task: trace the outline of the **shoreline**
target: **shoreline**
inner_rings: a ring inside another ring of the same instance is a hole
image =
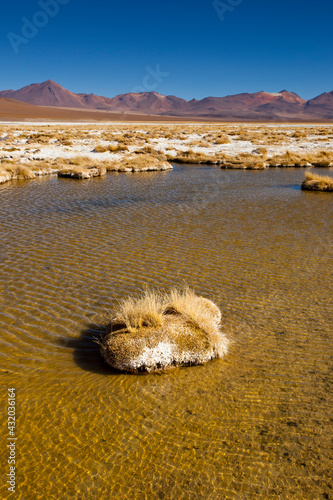
[[[251,125],[227,124],[223,125],[190,123],[186,125],[177,123],[123,123],[93,124],[27,123],[18,122],[14,124],[0,123],[0,184],[15,179],[31,179],[41,175],[56,174],[65,169],[70,177],[85,178],[98,175],[98,170],[133,172],[152,170],[165,170],[171,167],[171,163],[216,165],[224,169],[242,169],[261,170],[278,167],[282,168],[333,167],[333,126],[323,125]]]

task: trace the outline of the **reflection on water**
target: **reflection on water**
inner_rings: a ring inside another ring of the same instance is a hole
[[[304,176],[304,170],[224,171],[214,167],[186,166],[164,173],[114,174],[84,182],[53,178],[11,183],[0,187],[1,274],[0,279],[1,380],[5,399],[6,387],[16,386],[18,405],[18,494],[19,499],[164,499],[331,498],[332,352],[332,248],[333,204],[329,193],[302,192],[297,188]],[[164,375],[137,376],[114,373],[100,358],[96,342],[116,301],[146,284],[162,288],[185,282],[194,286],[196,291],[216,301],[223,311],[226,329],[234,339],[229,356],[202,366],[179,369]],[[7,451],[1,450],[6,461]]]

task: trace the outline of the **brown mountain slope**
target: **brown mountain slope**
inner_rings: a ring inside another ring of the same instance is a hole
[[[254,117],[260,113],[269,114],[270,110],[274,115],[280,107],[284,115],[287,111],[292,114],[298,114],[303,108],[306,101],[296,94],[285,91],[278,93],[269,93],[262,91],[252,94],[246,93],[235,95],[231,95],[224,97],[210,97],[197,101],[190,101],[187,106],[186,113],[201,115],[206,115],[211,114],[217,116],[244,116],[248,115]]]
[[[154,92],[132,93],[119,95],[113,98],[82,93],[76,94],[69,91],[52,80],[49,80],[40,84],[32,84],[16,91],[10,90],[0,92],[0,97],[5,97],[32,104],[42,106],[49,106],[105,110],[113,111],[142,112],[145,114],[149,114],[157,112],[162,113],[180,109],[186,105],[188,101],[172,96],[164,96]]]
[[[13,120],[17,118],[17,119],[21,119],[30,116],[34,116],[34,113],[40,109],[32,105],[11,99],[7,98],[0,97],[0,119],[6,119],[10,116]]]
[[[13,99],[35,105],[46,106],[54,106],[82,108],[85,107],[78,95],[71,92],[55,82],[49,80],[40,84],[32,84],[15,91],[12,90],[0,92],[0,97],[5,97]]]
[[[0,96],[36,105],[88,110],[142,114],[143,116],[148,115],[173,116],[187,119],[191,118],[224,120],[267,121],[283,121],[302,120],[308,121],[333,120],[333,92],[323,94],[309,101],[304,100],[296,94],[285,90],[277,93],[270,93],[262,91],[254,93],[245,93],[220,97],[209,97],[199,100],[193,99],[189,101],[173,96],[166,96],[153,92],[132,93],[122,94],[112,98],[83,93],[77,94],[69,91],[51,80],[38,84],[33,84],[16,91],[10,90],[0,92]]]
[[[324,93],[313,99],[307,101],[305,108],[308,115],[312,115],[316,116],[320,115],[327,119],[333,120],[333,91],[328,93]]]
[[[124,113],[120,112],[116,113],[107,111],[68,109],[64,108],[36,106],[7,98],[0,97],[0,121],[40,121],[62,121],[67,122],[108,121],[131,121],[135,122],[150,121],[184,121],[182,118],[165,117],[150,115]]]
[[[168,112],[177,110],[184,111],[189,101],[173,96],[167,96],[161,95],[155,92],[143,92],[141,93],[131,93],[119,95],[110,100],[112,103],[112,109],[135,110],[135,111],[148,112],[168,113]]]

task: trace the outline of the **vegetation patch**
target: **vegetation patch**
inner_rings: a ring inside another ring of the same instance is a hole
[[[229,341],[221,329],[221,312],[215,304],[206,298],[198,296],[189,288],[175,289],[165,293],[146,290],[143,294],[127,298],[120,302],[106,334],[100,343],[101,354],[108,364],[119,370],[135,373],[143,371],[151,372],[165,370],[172,367],[201,364],[215,358],[224,356],[228,352]]]
[[[111,164],[106,169],[110,171],[129,172],[141,172],[148,171],[169,170],[173,168],[168,162],[161,160],[157,157],[153,155],[147,154],[141,154],[139,155],[125,158],[124,160],[115,162]]]
[[[305,174],[306,179],[303,182],[301,186],[303,190],[324,191],[333,192],[333,177],[327,176],[323,176],[307,171]]]

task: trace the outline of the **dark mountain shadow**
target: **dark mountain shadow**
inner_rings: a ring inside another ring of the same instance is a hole
[[[80,337],[76,339],[72,338],[63,338],[59,340],[60,344],[70,348],[74,349],[73,357],[75,364],[84,370],[98,374],[110,375],[113,374],[118,374],[121,373],[113,369],[105,362],[100,353],[98,342],[103,338],[106,333],[106,325],[89,324],[86,329],[82,330]]]

